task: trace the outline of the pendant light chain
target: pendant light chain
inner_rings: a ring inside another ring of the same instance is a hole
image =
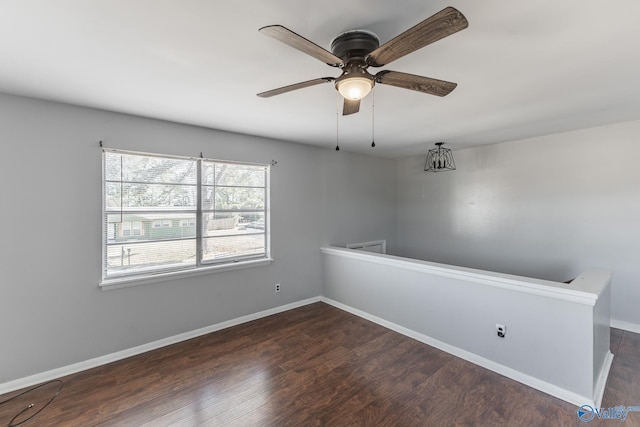
[[[336,99],[337,99],[336,104],[336,146],[335,150],[338,151],[340,150],[339,145],[339,116],[340,96],[337,96]]]
[[[371,147],[375,147],[375,97],[375,88],[372,92],[372,140]]]

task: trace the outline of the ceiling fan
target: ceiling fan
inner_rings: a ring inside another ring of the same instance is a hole
[[[456,83],[411,74],[388,70],[381,71],[374,75],[368,72],[368,67],[381,67],[408,54],[468,27],[468,22],[462,13],[452,7],[447,7],[380,46],[378,37],[373,33],[362,30],[348,31],[336,37],[331,44],[332,53],[281,25],[271,25],[260,28],[260,33],[276,39],[333,67],[341,68],[342,74],[338,77],[323,77],[286,86],[257,94],[265,98],[324,83],[335,82],[335,87],[344,98],[343,116],[359,112],[361,99],[368,95],[376,83],[389,85],[444,97],[457,87]]]

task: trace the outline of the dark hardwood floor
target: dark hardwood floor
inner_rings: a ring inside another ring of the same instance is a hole
[[[575,406],[323,303],[316,303],[62,378],[65,386],[53,403],[23,426],[412,426],[444,426],[448,425],[493,426],[620,425],[620,420],[597,420],[587,423],[578,420]],[[602,407],[640,405],[640,335],[612,329],[612,350],[615,356]],[[56,386],[52,384],[0,407],[0,425],[7,425],[11,417],[31,402],[35,403],[34,411],[49,399]],[[640,412],[631,412],[623,426],[640,426]],[[0,396],[0,401],[18,393]]]

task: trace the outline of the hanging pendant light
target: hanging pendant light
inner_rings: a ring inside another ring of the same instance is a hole
[[[451,170],[455,170],[456,168],[451,150],[446,148],[442,148],[443,142],[439,142],[435,144],[437,148],[429,150],[427,156],[424,169],[425,171],[436,172]]]

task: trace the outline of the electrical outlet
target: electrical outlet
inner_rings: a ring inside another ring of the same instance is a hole
[[[504,338],[506,334],[506,325],[496,324],[497,336],[501,338]]]
[[[281,285],[280,283],[276,283],[275,286],[275,293],[279,293],[281,290]]]

